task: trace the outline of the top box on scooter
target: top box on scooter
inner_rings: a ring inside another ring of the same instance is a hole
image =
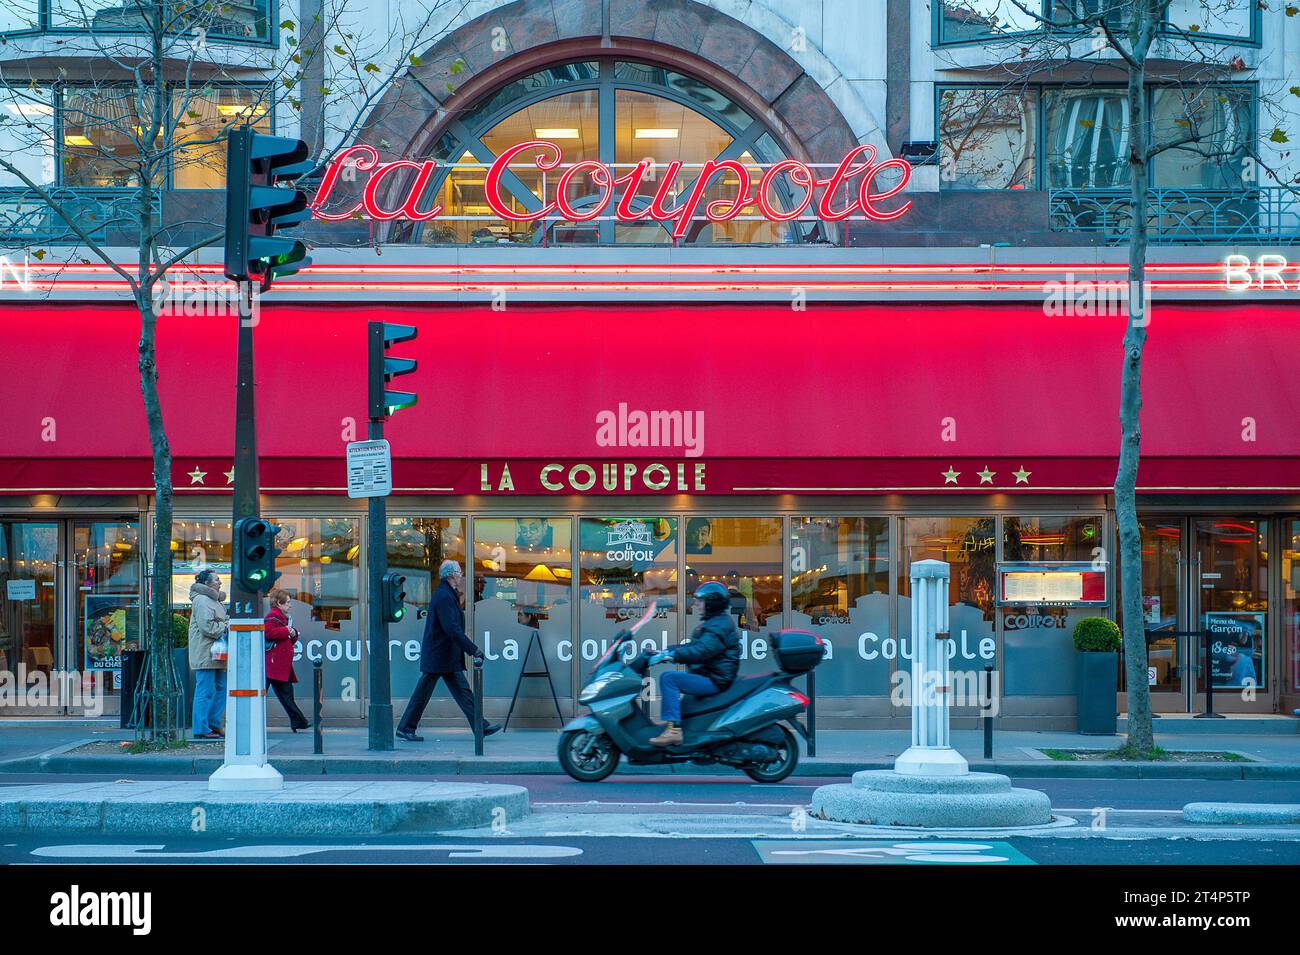
[[[781,630],[774,635],[773,644],[776,661],[783,672],[797,674],[808,672],[820,663],[824,654],[824,643],[818,636],[807,631],[797,630]]]

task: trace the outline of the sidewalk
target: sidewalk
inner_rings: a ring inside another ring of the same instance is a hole
[[[1056,761],[1042,754],[1043,749],[1107,750],[1119,746],[1124,738],[1087,736],[1064,732],[1003,731],[994,735],[994,760],[983,760],[981,732],[961,729],[952,733],[953,745],[969,760],[972,769],[1001,773],[1016,778],[1107,778],[1300,779],[1300,737],[1289,735],[1157,735],[1157,743],[1169,750],[1231,752],[1247,758],[1240,762],[1186,762]],[[323,755],[312,754],[312,734],[270,730],[269,760],[285,775],[512,775],[561,773],[555,750],[559,736],[555,730],[515,729],[484,740],[484,757],[473,756],[473,738],[467,729],[432,728],[423,730],[424,743],[396,742],[393,752],[369,752],[366,728],[350,727],[325,730]],[[175,752],[132,755],[111,751],[111,741],[133,739],[131,732],[104,728],[93,735],[84,733],[37,752],[0,762],[0,773],[170,774],[207,776],[222,763],[222,745],[200,741]],[[824,730],[817,735],[817,756],[809,757],[803,744],[797,776],[845,776],[862,769],[892,768],[893,759],[910,745],[907,731]],[[733,775],[739,771],[723,766],[629,766],[624,760],[619,772],[638,774]],[[98,752],[75,751],[96,740]]]

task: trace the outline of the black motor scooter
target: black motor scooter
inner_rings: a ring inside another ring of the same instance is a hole
[[[741,678],[723,692],[707,696],[684,695],[682,709],[683,744],[664,747],[649,743],[662,732],[661,726],[651,721],[640,703],[649,658],[645,653],[630,656],[627,645],[634,642],[635,633],[656,613],[654,605],[630,630],[617,634],[613,646],[597,661],[588,682],[577,698],[592,711],[563,727],[558,749],[560,764],[573,779],[586,782],[601,781],[614,772],[623,754],[633,766],[673,763],[721,764],[738,768],[758,782],[780,782],[795,770],[799,756],[797,740],[786,724],[792,725],[806,738],[807,730],[796,718],[811,701],[791,686],[793,678],[814,668],[821,660],[825,649],[821,638],[805,631],[788,630],[776,632],[772,641],[779,672]]]

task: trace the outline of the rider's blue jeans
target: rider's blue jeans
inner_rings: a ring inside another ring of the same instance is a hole
[[[660,678],[660,687],[662,699],[661,717],[665,722],[680,723],[681,717],[681,697],[683,693],[698,696],[707,696],[718,692],[718,686],[706,677],[681,671],[670,671],[662,674]]]

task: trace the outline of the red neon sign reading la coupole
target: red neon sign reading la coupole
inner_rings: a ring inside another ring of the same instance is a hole
[[[487,170],[484,183],[485,201],[496,217],[521,223],[552,217],[581,223],[602,216],[613,201],[615,218],[620,221],[654,220],[673,223],[672,236],[683,238],[698,215],[711,181],[722,172],[737,177],[732,197],[709,202],[702,212],[711,223],[731,221],[753,206],[762,219],[779,222],[800,218],[814,204],[819,219],[838,222],[859,213],[875,221],[889,221],[904,215],[912,205],[909,199],[893,209],[882,209],[879,204],[900,194],[911,179],[911,165],[898,157],[877,161],[875,146],[861,144],[845,156],[829,179],[819,179],[809,165],[789,158],[768,166],[753,191],[750,167],[737,160],[712,160],[703,164],[691,189],[670,206],[670,190],[684,164],[678,161],[667,162],[653,194],[639,192],[654,163],[647,158],[620,177],[606,164],[588,159],[568,166],[559,177],[553,200],[534,212],[512,211],[500,186],[504,172],[525,153],[537,153],[533,163],[542,171],[553,171],[563,164],[563,150],[554,143],[539,140],[520,143],[502,152]],[[333,222],[363,216],[378,221],[403,220],[428,221],[443,212],[441,203],[422,210],[417,205],[439,166],[434,160],[380,162],[376,148],[358,144],[342,151],[328,166],[312,205],[315,218]],[[360,200],[347,209],[329,212],[323,210],[346,167],[369,174]],[[416,173],[401,203],[385,209],[378,200],[387,180],[404,169]],[[778,178],[783,175],[805,192],[797,207],[782,211],[772,200],[771,193]],[[580,210],[574,207],[569,194],[577,177],[585,175],[584,189],[593,186],[601,192],[594,203]],[[874,180],[887,169],[898,169],[900,181],[877,193]],[[853,199],[837,209],[837,194],[858,179]],[[632,207],[637,198],[650,201],[640,212]]]

